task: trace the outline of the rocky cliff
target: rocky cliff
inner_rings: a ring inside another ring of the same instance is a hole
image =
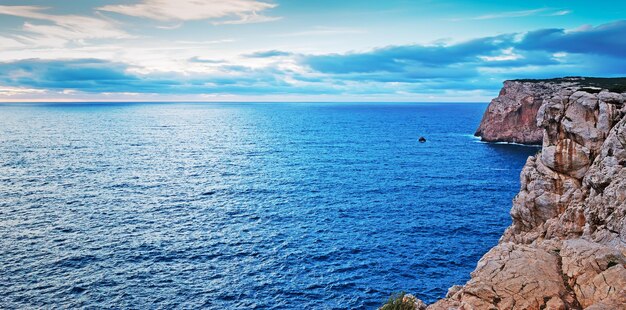
[[[556,85],[551,83],[533,83],[513,81],[506,81],[498,96],[491,101],[475,134],[477,136],[481,137],[481,140],[491,142],[511,142],[525,144],[540,144],[542,139],[543,133],[536,123],[536,116],[538,111],[542,104],[543,100],[555,91]]]
[[[521,190],[514,200],[511,214],[513,221],[496,246],[483,256],[466,285],[451,288],[446,298],[428,307],[432,310],[439,309],[626,309],[626,104],[626,94],[583,84],[572,78],[548,81],[506,81],[500,96],[492,101],[477,132],[484,140],[543,144],[540,153],[529,158],[521,173]]]
[[[581,89],[592,92],[596,92],[604,88],[611,91],[620,93],[626,91],[626,79],[620,78],[592,78],[569,77],[565,78],[542,80],[517,80],[505,81],[499,95],[491,101],[475,134],[484,141],[491,142],[508,142],[524,144],[541,145],[543,137],[543,130],[536,120],[537,114],[545,99],[549,98],[556,92],[566,87]]]

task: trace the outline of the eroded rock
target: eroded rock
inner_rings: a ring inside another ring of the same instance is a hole
[[[605,90],[598,93],[581,91],[573,84],[533,85],[520,82],[506,82],[502,92],[490,105],[477,134],[490,141],[527,142],[534,140],[535,129],[541,132],[542,153],[529,157],[521,173],[521,188],[514,200],[511,212],[513,222],[501,238],[500,243],[483,256],[468,282],[462,287],[455,286],[445,298],[431,305],[427,309],[626,309],[626,109],[624,94],[612,93]],[[536,128],[529,125],[527,114],[536,111]]]
[[[506,81],[498,97],[492,100],[485,113],[478,129],[474,135],[480,136],[482,140],[492,142],[512,142],[524,144],[540,144],[543,136],[542,130],[536,124],[536,117],[538,109],[541,107],[544,97],[552,94],[554,85],[550,83],[528,83],[513,81]]]

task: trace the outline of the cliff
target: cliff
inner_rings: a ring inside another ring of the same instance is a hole
[[[481,140],[489,142],[508,142],[524,144],[541,145],[543,136],[543,129],[537,124],[536,117],[543,102],[561,89],[567,87],[582,89],[587,91],[596,92],[602,89],[606,89],[613,92],[626,92],[626,79],[620,78],[592,78],[569,77],[556,79],[536,80],[517,80],[505,81],[498,97],[494,98],[489,105],[477,130],[474,135],[481,137]]]
[[[507,229],[497,245],[484,255],[471,275],[471,279],[465,285],[452,287],[446,297],[427,308],[432,310],[439,309],[626,309],[626,104],[626,93],[622,94],[622,80],[601,79],[604,84],[596,84],[577,77],[545,81],[506,81],[499,97],[491,102],[477,132],[484,140],[542,144],[541,152],[528,159],[521,173],[521,188],[514,200],[511,211],[512,225]]]

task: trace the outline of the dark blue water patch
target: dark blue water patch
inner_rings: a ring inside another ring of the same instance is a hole
[[[443,297],[451,285],[465,283],[479,258],[494,244],[510,221],[508,211],[519,186],[519,173],[527,157],[537,152],[537,148],[479,143],[472,135],[486,104],[337,104],[321,103],[293,104],[81,104],[0,104],[0,263],[0,308],[198,308],[321,309],[376,308],[393,292],[408,291],[428,301]],[[427,137],[427,143],[418,143],[419,136]]]

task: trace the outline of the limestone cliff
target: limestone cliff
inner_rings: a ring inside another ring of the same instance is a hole
[[[555,84],[549,83],[535,83],[512,81],[506,81],[498,96],[491,101],[475,134],[477,136],[481,137],[481,140],[491,142],[511,142],[525,144],[540,144],[543,136],[542,130],[536,124],[535,118],[544,98],[554,91]]]
[[[616,78],[592,78],[569,77],[565,78],[542,80],[517,80],[505,81],[499,95],[491,101],[475,134],[484,141],[491,142],[508,142],[538,145],[542,144],[543,132],[541,127],[536,121],[536,117],[543,102],[561,89],[567,87],[591,90],[598,90],[605,88],[615,92],[621,92],[626,91],[626,79]]]
[[[428,307],[428,309],[626,309],[626,113],[626,94],[588,86],[568,79],[556,82],[518,81],[506,82],[500,96],[492,101],[477,132],[486,140],[531,143],[541,141],[542,147],[540,153],[529,158],[521,174],[521,190],[514,200],[511,212],[513,222],[503,235],[498,245],[491,249],[479,262],[469,281],[462,287],[453,287],[446,298]]]

